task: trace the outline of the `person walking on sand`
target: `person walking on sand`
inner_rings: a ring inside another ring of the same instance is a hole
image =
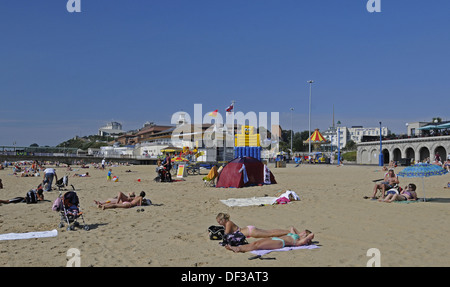
[[[253,242],[249,244],[234,246],[226,245],[225,248],[232,251],[237,252],[247,252],[255,250],[271,250],[285,248],[283,247],[310,245],[314,236],[314,235],[311,231],[307,230],[300,232],[294,228],[291,228],[291,232],[286,235],[279,237],[274,237],[261,239]]]

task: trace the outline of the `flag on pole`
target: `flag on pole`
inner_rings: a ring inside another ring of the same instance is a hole
[[[218,112],[217,108],[216,110],[208,114],[209,116],[216,117]]]
[[[226,108],[226,112],[231,112],[232,111],[234,107],[232,103],[231,105]]]

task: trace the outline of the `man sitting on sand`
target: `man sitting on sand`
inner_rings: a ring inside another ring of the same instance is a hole
[[[145,196],[145,192],[143,191],[141,191],[140,195],[136,197],[135,197],[130,201],[124,201],[118,200],[118,202],[116,203],[107,203],[103,204],[99,203],[98,206],[98,207],[103,209],[120,208],[130,208],[136,206],[140,206],[144,203],[143,202]]]
[[[251,243],[243,245],[235,246],[225,245],[226,249],[236,252],[246,252],[256,250],[269,250],[280,249],[289,246],[301,246],[311,244],[312,239],[314,238],[314,234],[307,230],[300,232],[298,232],[295,228],[291,228],[291,232],[286,235],[278,237],[265,238]]]
[[[383,197],[384,199],[386,190],[388,190],[392,188],[397,184],[399,184],[399,181],[397,176],[394,172],[394,168],[390,168],[388,172],[385,176],[383,181],[379,184],[375,184],[373,191],[372,199],[376,199],[376,195],[379,189],[380,189],[382,194],[382,199]]]

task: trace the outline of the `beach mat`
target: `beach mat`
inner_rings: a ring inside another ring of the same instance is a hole
[[[315,249],[319,248],[319,246],[312,244],[308,245],[307,245],[292,247],[286,247],[278,249],[270,250],[254,250],[250,252],[254,254],[257,255],[262,256],[271,252],[278,252],[295,250],[302,249]]]
[[[56,229],[55,229],[51,231],[35,232],[21,233],[16,233],[0,234],[0,240],[8,240],[27,239],[40,238],[51,237],[55,237],[59,234],[58,233]]]
[[[220,200],[221,202],[230,207],[236,206],[243,207],[241,206],[269,205],[273,204],[273,203],[276,199],[276,197],[255,197],[251,198],[232,198],[225,200]]]

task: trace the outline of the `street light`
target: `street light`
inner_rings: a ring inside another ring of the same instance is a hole
[[[341,123],[339,120],[337,123],[338,130],[337,131],[338,148],[338,152],[337,165],[339,166],[341,161],[340,148],[340,127]]]
[[[379,166],[383,166],[384,164],[382,149],[382,123],[381,121],[379,122],[380,128],[380,145],[379,162]]]
[[[291,114],[291,153],[293,153],[293,114],[294,108],[290,108]],[[292,155],[291,156],[292,158]]]
[[[311,134],[311,101],[312,87],[312,83],[314,83],[314,81],[312,80],[310,80],[306,82],[310,84],[309,103],[309,157],[311,154],[311,138],[310,140]]]

